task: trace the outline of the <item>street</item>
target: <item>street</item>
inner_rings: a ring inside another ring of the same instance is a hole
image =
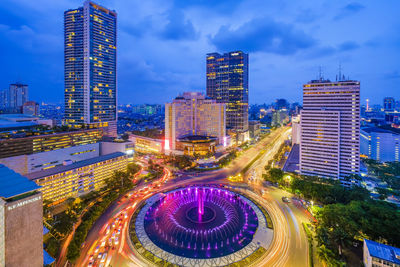
[[[272,159],[282,142],[287,139],[290,132],[288,128],[283,127],[278,129],[236,158],[229,166],[223,169],[205,172],[184,174],[178,178],[172,179],[168,169],[166,169],[165,174],[159,182],[160,186],[152,188],[142,185],[130,192],[117,203],[113,204],[99,219],[92,228],[81,250],[81,256],[75,265],[80,266],[145,266],[149,265],[144,259],[133,250],[129,243],[128,237],[129,221],[135,209],[141,201],[158,192],[192,184],[200,183],[209,184],[213,183],[226,184],[239,188],[256,200],[267,210],[271,217],[274,227],[274,235],[272,243],[266,254],[252,265],[257,266],[308,266],[308,241],[301,223],[311,221],[309,215],[301,206],[294,203],[284,203],[281,197],[290,195],[283,190],[273,187],[263,187],[260,182],[245,184],[230,183],[226,178],[239,172],[260,153],[262,149],[268,149],[249,169],[246,174],[252,174],[256,169],[258,179],[261,175],[260,170],[268,160]],[[261,197],[261,189],[266,192]]]

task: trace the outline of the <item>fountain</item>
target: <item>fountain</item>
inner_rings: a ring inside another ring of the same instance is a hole
[[[212,258],[224,256],[239,250],[250,243],[258,226],[257,216],[251,206],[247,204],[244,199],[235,193],[225,189],[199,185],[167,192],[164,196],[153,203],[147,211],[144,220],[144,228],[148,236],[153,243],[164,250],[176,255],[192,258]]]

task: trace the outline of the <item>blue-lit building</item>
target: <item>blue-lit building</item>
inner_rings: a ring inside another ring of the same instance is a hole
[[[364,238],[363,255],[363,261],[365,267],[396,267],[400,266],[400,249],[395,247],[390,246],[380,243],[365,239]]]
[[[117,113],[116,109],[117,103],[116,62],[117,57],[116,53],[117,39],[117,16],[116,12],[103,7],[90,1],[85,1],[83,7],[65,11],[64,16],[64,44],[65,70],[64,74],[65,78],[65,124],[73,126],[80,126],[84,124],[96,127],[103,127],[112,135],[116,134],[116,127]]]
[[[389,130],[376,127],[369,127],[365,128],[361,128],[360,133],[360,154],[368,157],[369,158],[383,162],[399,161],[399,152],[400,134]]]
[[[249,92],[248,85],[248,54],[241,51],[236,51],[223,54],[215,53],[207,54],[206,62],[207,84],[206,82],[207,96],[220,102],[226,104],[226,126],[228,130],[232,130],[241,134],[242,138],[248,137],[248,96]]]

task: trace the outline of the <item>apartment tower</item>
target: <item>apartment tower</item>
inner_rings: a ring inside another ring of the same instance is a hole
[[[116,110],[117,102],[116,65],[117,25],[117,16],[116,12],[108,9],[89,1],[85,1],[83,7],[65,11],[64,16],[64,27],[65,89],[65,123],[73,127],[79,127],[83,124],[93,127],[101,127],[105,129],[105,133],[109,135],[116,135],[116,128],[117,114]]]
[[[344,81],[333,82],[321,79],[311,81],[303,86],[303,109],[301,112],[301,131],[300,154],[300,172],[304,175],[311,175],[337,179],[346,177],[350,175],[359,173],[360,165],[359,161],[360,139],[360,82],[348,80]]]

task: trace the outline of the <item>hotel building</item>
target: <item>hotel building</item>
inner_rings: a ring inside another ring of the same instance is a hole
[[[241,142],[248,138],[248,82],[248,54],[244,53],[241,51],[236,51],[223,54],[215,53],[207,54],[206,62],[207,88],[207,96],[215,100],[219,103],[226,103],[226,128],[237,133],[237,141]]]
[[[14,267],[27,266],[43,266],[43,257],[44,253],[43,246],[43,206],[42,193],[38,191],[39,187],[33,182],[13,171],[5,166],[0,164],[0,262],[0,266]]]
[[[103,135],[102,129],[88,129],[86,130],[82,130],[48,134],[37,135],[26,137],[21,137],[11,136],[11,138],[0,139],[0,159],[15,156],[26,155],[65,148],[82,145],[96,143],[100,141]]]
[[[117,102],[116,63],[117,57],[116,53],[117,37],[117,13],[108,9],[89,1],[85,1],[83,7],[65,11],[64,16],[64,30],[65,102],[65,121],[67,125],[76,126],[80,127],[81,124],[85,124],[95,127],[104,127],[107,135],[116,135],[116,128],[117,114],[116,110]]]
[[[328,80],[315,80],[308,83],[303,86],[303,109],[301,113],[300,173],[304,175],[312,175],[336,179],[359,173],[360,163],[359,155],[360,147],[360,82],[356,81],[346,81],[332,82]]]
[[[202,93],[191,92],[187,92],[182,95],[174,99],[172,103],[165,104],[165,153],[171,150],[183,151],[187,155],[201,154],[214,153],[217,145],[223,145],[226,138],[225,125],[225,104],[219,103],[215,100],[207,98]]]
[[[111,178],[115,171],[126,171],[128,162],[126,154],[121,152],[116,152],[114,153],[105,155],[81,161],[63,166],[57,166],[53,168],[27,174],[26,177],[33,181],[42,188],[38,189],[43,193],[43,198],[47,200],[52,201],[54,205],[60,203],[69,198],[75,198],[94,190],[97,190],[104,187],[106,179]]]

